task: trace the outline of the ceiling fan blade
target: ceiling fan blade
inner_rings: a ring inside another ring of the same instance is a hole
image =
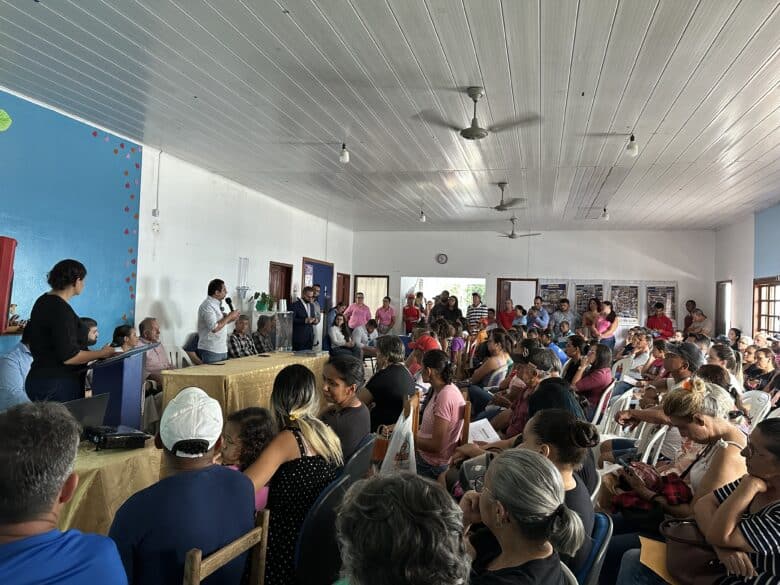
[[[541,233],[530,233],[526,234],[516,234],[515,236],[516,238],[527,237],[532,237],[542,235]]]
[[[515,197],[506,200],[503,202],[503,206],[507,208],[521,203],[525,203],[527,201],[526,198],[519,197]]]
[[[415,119],[426,122],[426,123],[458,132],[463,128],[444,119],[434,110],[423,110],[412,118]]]
[[[468,208],[483,209],[495,209],[495,207],[491,206],[468,205],[467,205],[464,206]]]
[[[502,121],[493,125],[488,128],[489,131],[496,133],[517,127],[524,126],[529,126],[537,124],[540,122],[541,118],[538,114],[530,114],[532,115],[523,116],[515,119]]]

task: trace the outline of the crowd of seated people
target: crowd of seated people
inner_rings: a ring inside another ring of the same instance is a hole
[[[415,393],[420,395],[419,426],[412,434],[417,473],[380,475],[354,483],[336,510],[334,534],[338,536],[344,585],[440,583],[487,584],[565,583],[564,565],[576,574],[588,570],[594,547],[607,549],[598,583],[660,583],[664,580],[640,561],[640,533],[662,539],[663,518],[694,518],[723,570],[720,583],[765,583],[780,578],[776,564],[780,514],[780,423],[771,418],[761,420],[750,391],[770,394],[772,409],[780,386],[772,338],[760,332],[748,340],[737,330],[714,340],[705,313],[689,304],[690,321],[678,332],[659,303],[645,327],[632,328],[618,345],[620,320],[609,302],[593,298],[583,316],[575,313],[565,298],[549,311],[539,296],[527,311],[509,299],[497,314],[475,293],[464,312],[445,290],[429,307],[422,295],[410,295],[398,324],[389,297],[373,314],[361,298],[348,307],[340,305],[327,314],[330,355],[319,380],[303,365],[291,365],[276,375],[267,410],[259,405],[223,416],[219,404],[197,388],[185,388],[165,407],[155,440],[169,470],[164,479],[130,497],[116,512],[107,538],[56,529],[58,516],[75,489],[77,479],[72,473],[79,428],[68,412],[55,403],[18,400],[0,414],[0,461],[5,472],[0,479],[0,583],[24,574],[29,582],[181,583],[186,552],[196,546],[207,556],[252,529],[257,509],[271,512],[264,582],[271,584],[296,583],[296,544],[314,503],[369,436],[383,428],[390,432]],[[225,337],[227,354],[234,358],[272,350],[273,320],[262,317],[253,336],[248,319],[234,314],[235,330]],[[160,343],[160,327],[154,318],[141,321],[138,338],[131,324],[116,328],[111,351],[129,351],[138,344]],[[217,572],[210,582],[240,584],[250,556],[245,552]],[[466,422],[487,422],[499,438],[489,443],[470,443],[463,433]],[[164,348],[157,345],[144,375],[154,381],[170,364]],[[615,530],[609,543],[595,540],[596,512],[608,513]],[[637,464],[653,435],[664,429],[658,462]],[[600,438],[601,429],[590,423],[606,411],[622,436]],[[0,359],[0,379],[24,362],[22,347],[15,359]],[[376,356],[376,372],[368,378],[362,357]],[[631,407],[616,410],[616,397],[631,394]],[[406,344],[392,330],[402,327],[413,339]],[[206,358],[221,356],[211,339]]]

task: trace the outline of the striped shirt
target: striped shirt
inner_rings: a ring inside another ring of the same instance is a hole
[[[720,579],[717,585],[767,585],[780,583],[780,502],[773,502],[755,513],[743,513],[738,526],[744,537],[755,553],[748,553],[751,561],[759,576],[749,579],[733,576],[727,576]],[[723,503],[729,495],[735,491],[741,480],[737,480],[718,489],[714,493],[719,503]]]
[[[470,329],[471,328],[479,324],[482,319],[486,319],[488,315],[488,307],[483,303],[478,304],[480,305],[475,306],[472,304],[469,305],[467,309],[467,318]]]

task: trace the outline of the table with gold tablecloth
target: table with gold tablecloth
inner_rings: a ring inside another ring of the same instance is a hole
[[[160,479],[162,460],[162,451],[155,448],[153,440],[149,439],[143,449],[123,450],[106,450],[96,451],[94,445],[83,441],[79,448],[74,468],[79,477],[79,483],[73,497],[63,506],[58,523],[60,530],[75,529],[90,533],[107,534],[116,512],[127,499],[135,493],[152,485]]]
[[[292,364],[301,364],[313,371],[319,388],[323,367],[328,358],[328,353],[307,355],[284,352],[271,353],[267,357],[255,356],[226,360],[223,365],[210,364],[162,372],[164,395],[163,400],[164,406],[184,388],[192,386],[201,388],[210,396],[219,401],[225,415],[252,406],[268,407],[275,377],[285,367]]]

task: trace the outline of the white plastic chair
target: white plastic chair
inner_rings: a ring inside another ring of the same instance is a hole
[[[620,396],[611,404],[607,408],[599,425],[599,433],[604,441],[603,436],[610,436],[622,437],[632,435],[623,431],[623,430],[614,419],[615,415],[620,411],[629,409],[633,396],[633,392],[629,390]]]
[[[563,574],[565,583],[568,585],[579,585],[579,584],[576,578],[569,568],[561,561],[561,570]]]
[[[660,457],[663,444],[668,428],[669,427],[665,426],[655,432],[645,448],[641,458],[642,463],[648,463],[651,465],[655,465]]]
[[[599,492],[602,482],[602,476],[599,472],[597,475],[597,482],[592,493],[590,497],[592,503],[595,504],[597,500]]]
[[[615,386],[614,380],[604,391],[601,396],[592,417],[591,423],[598,426],[604,413],[605,409],[605,405],[610,399]]]
[[[771,407],[771,397],[768,393],[758,390],[752,390],[744,393],[741,398],[743,405],[749,407],[749,415],[753,428],[767,416]]]
[[[780,407],[776,409],[771,411],[765,418],[767,419],[780,417]]]

